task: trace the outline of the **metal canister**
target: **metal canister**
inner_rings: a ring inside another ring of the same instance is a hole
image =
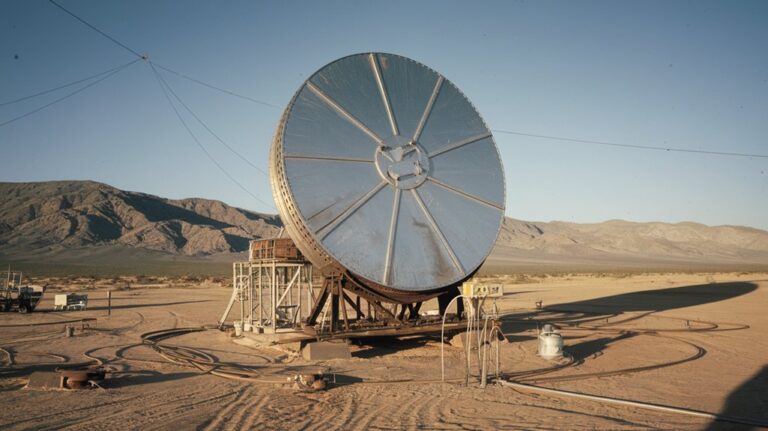
[[[563,340],[561,334],[550,324],[545,324],[538,336],[539,340],[539,345],[537,354],[544,359],[555,359],[563,356]]]

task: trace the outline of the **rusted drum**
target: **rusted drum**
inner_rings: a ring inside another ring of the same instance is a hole
[[[304,82],[287,107],[276,130],[270,153],[270,175],[275,202],[287,231],[301,251],[318,269],[346,271],[368,288],[400,303],[432,297],[470,277],[489,255],[501,226],[505,204],[503,167],[490,130],[467,98],[449,81],[435,71],[406,57],[380,53],[349,55],[323,67]]]

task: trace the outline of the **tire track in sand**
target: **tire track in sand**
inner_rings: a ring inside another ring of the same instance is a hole
[[[220,430],[227,422],[230,417],[231,413],[239,408],[242,409],[247,403],[247,399],[252,389],[251,387],[243,385],[239,390],[235,392],[235,396],[233,400],[227,404],[227,406],[222,409],[202,427],[203,431],[209,431]]]
[[[255,419],[261,416],[263,413],[262,407],[269,398],[264,392],[271,393],[271,391],[263,391],[267,388],[261,388],[252,386],[247,389],[246,393],[242,395],[242,402],[236,407],[236,411],[230,420],[224,420],[221,424],[218,429],[229,431],[230,430],[252,429]]]
[[[165,391],[153,394],[140,396],[132,398],[140,400],[140,406],[127,402],[128,407],[111,410],[107,416],[99,406],[93,407],[95,415],[79,415],[71,420],[67,420],[62,424],[52,425],[50,429],[61,430],[65,429],[78,430],[110,430],[115,429],[115,422],[120,420],[120,427],[127,429],[151,429],[150,425],[160,429],[167,428],[166,424],[178,418],[183,418],[186,413],[196,407],[208,404],[217,404],[232,393],[219,394],[211,396],[208,390],[199,390],[180,394],[175,391]]]
[[[357,413],[357,409],[360,399],[360,393],[352,387],[342,387],[335,390],[339,392],[327,392],[324,394],[319,394],[321,398],[318,403],[316,397],[309,398],[309,396],[304,398],[305,402],[309,402],[316,401],[312,404],[309,412],[299,412],[299,414],[304,414],[307,418],[311,419],[305,428],[309,430],[344,429],[353,429],[347,425]]]

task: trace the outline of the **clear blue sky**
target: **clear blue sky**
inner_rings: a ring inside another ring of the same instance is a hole
[[[476,2],[422,1],[334,2],[224,2],[59,0],[61,4],[153,61],[196,78],[281,107],[277,109],[229,96],[165,73],[165,78],[180,96],[227,143],[266,171],[269,144],[281,111],[304,80],[324,64],[350,53],[380,51],[409,56],[441,72],[468,95],[492,129],[632,144],[746,153],[768,154],[768,1],[728,1]],[[713,225],[736,224],[768,229],[768,159],[727,157],[602,147],[496,133],[506,172],[507,215],[525,220],[595,222],[613,219],[677,222],[687,220]],[[258,211],[276,211],[240,190],[210,162],[178,123],[147,63],[140,62],[57,105],[0,128],[0,181],[36,181],[60,179],[92,179],[122,188],[174,198],[203,197]],[[0,103],[79,79],[131,61],[133,56],[44,0],[5,0],[0,3]],[[272,201],[267,177],[239,159],[189,119],[201,141],[232,176],[265,201]],[[78,87],[0,107],[0,123],[31,110]]]

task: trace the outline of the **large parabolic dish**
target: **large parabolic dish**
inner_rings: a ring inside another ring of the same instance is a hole
[[[472,104],[453,84],[437,72],[411,59],[392,54],[368,53],[346,56],[321,68],[302,85],[286,109],[276,131],[270,154],[270,174],[274,198],[287,232],[315,267],[346,271],[374,291],[401,303],[435,295],[470,277],[488,257],[502,224],[505,202],[503,168],[492,134]]]

